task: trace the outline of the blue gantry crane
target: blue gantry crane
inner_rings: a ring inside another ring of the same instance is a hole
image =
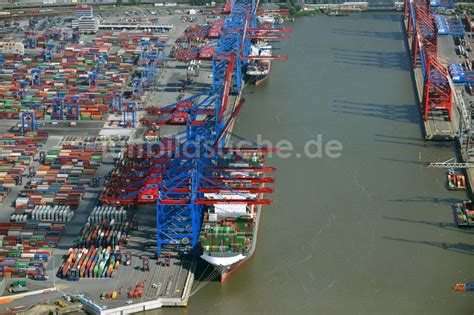
[[[147,108],[147,116],[141,121],[146,125],[182,125],[181,130],[177,134],[164,136],[157,147],[146,145],[139,147],[129,148],[128,157],[135,148],[140,153],[124,164],[121,175],[115,174],[102,197],[103,202],[117,204],[156,203],[157,255],[160,256],[164,248],[172,248],[181,252],[197,254],[203,213],[205,208],[219,203],[256,205],[269,204],[270,200],[258,197],[265,193],[271,193],[273,189],[260,185],[265,182],[261,174],[275,172],[274,168],[256,164],[231,165],[227,162],[237,156],[246,157],[267,152],[272,149],[257,146],[244,148],[227,147],[227,138],[244,101],[241,96],[245,66],[252,60],[263,58],[283,60],[284,56],[250,56],[250,48],[253,40],[285,38],[279,34],[285,30],[260,29],[256,17],[258,0],[227,1],[221,34],[215,43],[215,50],[212,56],[213,83],[209,90],[161,108]],[[148,79],[150,75],[147,71],[157,58],[145,51],[142,57],[150,59],[144,63],[142,78]],[[234,105],[234,98],[241,101]],[[124,189],[123,183],[128,183]]]
[[[98,74],[95,72],[89,72],[88,75],[88,79],[89,87],[91,88],[96,86],[96,82]]]
[[[124,93],[123,90],[114,90],[113,92],[113,96],[112,100],[110,104],[110,111],[113,112],[122,113],[123,101],[123,97]]]
[[[36,86],[41,86],[41,71],[42,70],[35,68],[31,70],[31,85]]]
[[[149,87],[155,82],[157,75],[158,71],[157,66],[157,55],[153,53],[148,52],[144,55],[146,55],[141,74],[142,80],[144,84],[148,87]]]
[[[132,85],[133,89],[132,90],[132,94],[134,98],[139,98],[142,96],[143,92],[143,83],[141,79],[137,77],[134,77],[132,80]]]
[[[19,85],[16,91],[16,95],[19,100],[23,99],[25,94],[25,90],[26,90],[29,84],[29,82],[22,80],[18,82],[19,84]]]
[[[237,187],[242,179],[233,179],[232,173],[256,171],[262,173],[275,170],[270,168],[257,170],[252,168],[242,169],[235,167],[219,168],[224,157],[216,152],[225,149],[225,137],[242,106],[243,100],[232,110],[228,109],[230,96],[242,92],[243,72],[250,51],[251,37],[247,35],[250,30],[257,32],[256,12],[258,1],[232,1],[230,13],[224,19],[223,28],[212,59],[213,75],[213,85],[206,98],[192,107],[186,123],[186,139],[183,143],[180,153],[166,169],[163,180],[158,186],[157,201],[157,254],[160,255],[163,246],[173,245],[185,252],[196,252],[204,207],[222,202],[229,203],[268,204],[269,200],[250,197],[247,192],[259,193],[272,192],[270,188],[254,187],[245,187],[244,189]],[[205,196],[210,193],[230,194],[234,197],[224,200],[214,200]],[[200,115],[200,111],[207,110],[212,107],[216,112],[210,116]],[[266,148],[252,148],[251,150],[263,152]],[[227,148],[228,152],[237,153],[232,149]],[[239,154],[246,150],[240,149]],[[204,120],[197,118],[205,116]]]
[[[146,40],[142,39],[139,44],[140,46],[140,54],[139,63],[142,67],[141,74],[142,85],[147,87],[151,87],[157,78],[159,66],[163,63],[164,59],[164,54],[159,43],[153,42]]]
[[[54,97],[52,107],[52,120],[79,120],[80,113],[79,110],[79,96],[66,97],[63,95]]]
[[[27,48],[34,49],[37,47],[37,38],[35,32],[31,31],[28,31],[26,34],[26,39],[27,39],[26,43]]]
[[[137,103],[132,101],[128,101],[122,108],[122,126],[125,128],[130,127],[134,128],[135,127],[136,119],[136,113]]]
[[[36,131],[37,127],[36,116],[35,118],[34,112],[26,111],[22,112],[21,112],[20,116],[21,124],[21,131],[22,135],[25,135],[27,131]]]

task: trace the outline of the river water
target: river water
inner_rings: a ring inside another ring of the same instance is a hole
[[[223,285],[215,282],[207,285],[192,296],[186,309],[162,309],[153,313],[164,314],[445,314],[473,314],[474,300],[472,294],[452,293],[451,286],[457,282],[474,281],[474,238],[468,230],[458,230],[454,223],[451,207],[453,201],[464,198],[464,194],[449,192],[445,187],[445,170],[426,169],[426,162],[445,160],[453,156],[453,148],[445,143],[423,141],[400,15],[377,13],[345,17],[303,17],[290,25],[294,29],[291,40],[280,43],[278,54],[288,55],[289,61],[274,62],[270,79],[263,86],[246,88],[246,104],[237,122],[236,134],[255,140],[259,134],[276,144],[281,139],[290,140],[295,149],[291,158],[273,158],[268,162],[278,168],[272,206],[264,207],[256,254]],[[296,153],[302,153],[305,143],[319,136],[324,144],[332,140],[338,140],[344,147],[339,158],[330,158],[325,154],[320,158],[296,157]]]

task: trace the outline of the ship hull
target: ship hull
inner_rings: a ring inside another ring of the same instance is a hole
[[[260,219],[261,210],[261,206],[258,206],[255,212],[256,213],[254,234],[252,247],[248,254],[245,258],[236,263],[229,266],[221,271],[220,276],[220,282],[223,283],[227,280],[239,269],[252,258],[256,250],[257,244],[259,223]]]
[[[253,84],[257,86],[265,82],[268,78],[270,73],[271,68],[271,64],[269,61],[268,66],[268,73],[264,74],[247,74],[246,76],[246,80],[248,84]]]
[[[262,76],[257,76],[257,79],[256,79],[254,84],[257,86],[262,84],[263,83],[267,80],[269,76],[267,75],[260,75]]]
[[[252,84],[257,86],[260,85],[268,79],[268,74],[264,75],[247,75],[247,79],[246,80],[248,84]]]
[[[223,283],[244,264],[249,260],[250,260],[251,256],[248,256],[247,258],[233,265],[228,267],[228,268],[221,272],[220,278],[220,282]]]

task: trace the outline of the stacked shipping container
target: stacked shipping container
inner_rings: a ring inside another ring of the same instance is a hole
[[[34,277],[45,274],[46,270],[46,266],[50,256],[51,256],[51,250],[47,249],[21,249],[14,247],[0,248],[0,277],[13,277],[17,278],[28,277]]]
[[[49,150],[46,154],[43,164],[38,167],[35,175],[22,191],[15,204],[17,210],[32,209],[36,206],[47,205],[53,206],[58,205],[65,205],[73,209],[77,208],[86,188],[90,183],[102,161],[103,148],[99,146],[94,146],[90,148],[84,145],[63,145],[55,149]]]
[[[30,167],[36,154],[38,153],[40,147],[46,142],[48,135],[46,132],[27,132],[24,136],[13,133],[4,134],[0,136],[0,187],[12,187],[21,183],[22,177]],[[0,191],[0,203],[5,198],[9,191],[10,190],[1,188]]]
[[[116,223],[105,221],[99,224],[86,224],[81,233],[81,235],[77,241],[77,248],[70,249],[67,258],[64,259],[58,271],[58,276],[62,277],[69,280],[76,280],[80,278],[109,278],[113,276],[113,271],[119,267],[121,259],[120,248],[127,243],[128,235],[129,223]]]
[[[253,234],[254,222],[252,217],[248,216],[240,216],[235,218],[229,217],[219,220],[212,224],[205,217],[206,225],[203,229],[200,236],[200,240],[205,252],[238,252],[245,251],[250,244]]]
[[[24,222],[30,220],[36,220],[46,222],[68,222],[72,219],[74,215],[74,211],[69,206],[59,205],[51,206],[35,206],[34,209],[28,209],[24,210],[16,211],[11,215],[10,220],[12,222]]]
[[[56,51],[52,56],[52,60],[45,60],[45,56],[39,55],[24,56],[5,54],[0,69],[0,119],[18,119],[21,111],[34,109],[37,118],[46,120],[63,119],[100,120],[104,118],[111,108],[115,90],[125,90],[125,98],[131,97],[132,89],[131,79],[134,74],[143,47],[139,44],[142,39],[150,42],[149,50],[156,53],[158,49],[163,47],[168,37],[160,35],[154,35],[141,32],[131,33],[116,33],[110,32],[101,37],[95,39],[95,43],[69,44],[60,52],[56,50],[60,45],[54,44]],[[64,97],[64,106],[62,114],[54,101],[57,96]],[[33,69],[39,69],[39,80],[34,79]],[[95,73],[95,77],[90,81],[89,73]],[[75,109],[76,101],[79,107],[79,116]],[[46,44],[39,41],[40,46]]]
[[[110,247],[106,248],[95,248],[93,245],[90,249],[82,248],[70,249],[67,257],[63,262],[58,270],[57,276],[70,280],[81,278],[111,278],[115,269],[118,269],[120,262],[118,255],[114,253]]]
[[[110,222],[106,221],[103,221],[99,224],[93,224],[87,223],[83,229],[79,238],[77,242],[77,246],[81,248],[82,247],[88,248],[92,246],[99,247],[110,247],[115,250],[119,250],[121,246],[126,245],[128,240],[129,226],[131,225],[127,222],[121,223]]]
[[[127,213],[124,207],[106,206],[96,206],[90,214],[88,219],[88,223],[99,223],[105,221],[109,222],[113,220],[116,222],[126,222],[127,218]]]
[[[65,228],[65,224],[56,224],[45,222],[33,221],[29,221],[25,223],[0,223],[0,248],[12,246],[21,246],[23,248],[34,249],[56,247]]]

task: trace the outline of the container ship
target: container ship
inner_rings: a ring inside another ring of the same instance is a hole
[[[246,261],[252,257],[256,247],[258,226],[261,206],[257,205],[239,204],[227,204],[223,203],[210,206],[204,214],[200,237],[201,253],[201,258],[208,263],[214,266],[218,273],[221,282],[223,282]],[[204,194],[207,199],[236,199],[236,197],[252,200],[259,198],[261,194],[256,194],[245,192],[239,192],[238,196],[235,194]],[[254,155],[248,160],[230,161],[226,166],[251,167],[263,167],[263,156],[258,156]],[[248,177],[255,178],[264,175],[260,174],[239,171],[239,177]]]
[[[265,15],[258,16],[257,19],[260,24],[261,24],[265,27],[266,26],[273,27],[274,25],[278,25],[283,24],[284,21],[281,15],[277,14],[263,14]]]
[[[246,81],[251,84],[259,85],[260,84],[267,79],[271,69],[271,60],[254,60],[247,66],[246,75]],[[270,43],[263,41],[259,41],[251,45],[250,56],[272,56],[272,46]]]

